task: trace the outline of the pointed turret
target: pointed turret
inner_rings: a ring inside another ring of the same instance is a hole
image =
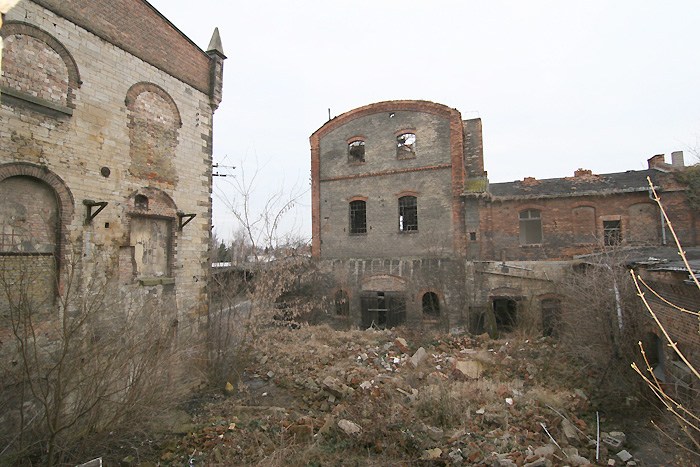
[[[217,108],[222,99],[223,77],[223,62],[226,58],[223,49],[218,27],[216,27],[211,38],[209,45],[206,52],[210,59],[210,104],[214,110]]]

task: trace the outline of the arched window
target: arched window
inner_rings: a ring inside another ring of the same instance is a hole
[[[399,231],[401,232],[418,231],[417,206],[417,198],[414,196],[403,196],[398,199],[399,213]]]
[[[361,163],[365,162],[365,140],[357,139],[348,143],[348,163]]]
[[[542,230],[541,211],[534,209],[529,209],[519,212],[520,245],[524,245],[541,244],[543,239]]]
[[[350,234],[367,234],[366,217],[366,202],[363,200],[355,200],[350,202]]]
[[[397,137],[397,159],[402,159],[411,158],[415,157],[415,149],[416,137],[415,133],[411,132],[401,132]]]
[[[335,313],[338,316],[349,316],[349,298],[348,293],[344,290],[341,289],[336,292],[334,299],[334,303]]]
[[[430,319],[435,319],[439,317],[440,313],[440,309],[439,298],[437,294],[433,292],[426,292],[422,297],[422,308],[424,317]]]
[[[12,290],[0,291],[4,302],[6,293],[15,294],[35,310],[45,309],[52,304],[57,282],[57,249],[59,237],[59,218],[60,212],[56,194],[52,187],[41,180],[26,176],[13,176],[0,181],[0,266],[5,282],[13,284]]]

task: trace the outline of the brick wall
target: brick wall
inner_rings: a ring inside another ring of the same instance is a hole
[[[37,4],[102,39],[117,46],[128,53],[143,60],[157,68],[206,94],[210,94],[209,57],[148,3],[140,0],[92,0],[88,2],[67,2],[63,0],[36,0]]]
[[[48,10],[31,1],[22,2],[7,14],[3,34],[28,28],[38,32],[33,36],[58,53],[68,69],[72,113],[55,113],[45,104],[3,98],[0,113],[0,181],[14,175],[23,175],[43,180],[53,188],[59,201],[61,249],[59,258],[67,257],[70,247],[81,251],[86,270],[106,258],[119,266],[123,286],[137,295],[161,294],[158,303],[168,304],[167,312],[176,314],[180,323],[195,325],[207,305],[208,248],[211,222],[211,134],[213,113],[208,92],[210,62],[202,52],[188,41],[143,1],[115,2],[42,2],[54,10]],[[171,201],[163,213],[154,204],[149,215],[165,217],[171,225],[171,252],[169,267],[175,286],[142,287],[135,279],[129,220],[134,209],[134,196],[141,193],[154,199],[161,195]],[[171,65],[157,66],[127,52],[124,43],[137,40],[150,31],[154,34],[139,45],[141,52],[160,56]],[[109,203],[92,222],[86,223],[85,199]],[[181,232],[177,228],[177,211],[197,215]],[[103,40],[113,34],[120,35],[121,46]],[[133,115],[142,134],[133,137]],[[170,74],[163,70],[177,68],[181,72]],[[82,22],[76,26],[69,18]],[[140,170],[132,170],[135,161]]]
[[[458,251],[462,243],[457,237],[463,230],[463,217],[459,196],[463,184],[462,123],[458,112],[441,105],[422,101],[392,101],[365,106],[334,118],[311,136],[312,153],[313,255],[329,258],[378,256],[390,249],[395,256],[450,255]],[[418,231],[399,232],[398,199],[406,191],[417,197],[418,213]],[[367,234],[351,235],[349,231],[349,200],[359,196],[367,201]],[[397,134],[408,130],[416,135],[415,156],[410,158],[397,157]],[[365,143],[365,159],[362,164],[348,161],[348,142],[354,138],[361,138]]]
[[[482,259],[499,260],[504,256],[509,260],[524,260],[569,259],[576,255],[587,254],[599,250],[603,237],[603,221],[619,219],[622,233],[622,246],[662,245],[662,230],[659,209],[646,192],[600,196],[578,196],[536,199],[517,199],[504,201],[482,202],[480,208],[480,221],[483,231],[481,246]],[[694,213],[687,204],[682,192],[671,191],[661,194],[664,206],[683,244],[687,246],[695,246]],[[541,211],[542,243],[535,245],[521,245],[519,212],[529,209],[535,209]],[[667,226],[667,242],[673,241]]]

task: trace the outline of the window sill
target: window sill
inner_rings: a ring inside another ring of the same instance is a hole
[[[401,235],[405,235],[416,234],[420,232],[416,229],[417,230],[400,230],[397,232]]]
[[[415,155],[409,155],[407,156],[397,156],[397,160],[405,160],[416,159],[417,156]]]
[[[520,245],[520,248],[542,248],[544,245],[542,243],[538,243],[536,244],[530,244]]]
[[[0,85],[0,94],[5,97],[9,97],[37,107],[39,109],[43,109],[50,112],[57,112],[61,114],[72,116],[73,112],[73,109],[33,95],[4,86]]]
[[[366,233],[349,233],[349,236],[354,237],[361,237],[369,235],[365,232]]]
[[[174,285],[176,280],[172,277],[153,277],[145,276],[138,279],[139,285],[147,287],[151,286],[164,285],[162,286],[170,285]]]
[[[348,165],[352,167],[355,166],[360,166],[365,165],[365,161],[360,161],[362,162],[348,162]]]

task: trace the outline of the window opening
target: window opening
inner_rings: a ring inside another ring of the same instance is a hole
[[[604,246],[616,246],[621,244],[622,242],[621,224],[620,220],[614,220],[612,221],[603,221],[604,241]]]
[[[515,327],[517,320],[517,304],[515,300],[508,298],[498,298],[493,300],[493,308],[497,329],[500,331],[511,331]]]
[[[418,231],[417,210],[417,198],[414,196],[404,196],[399,199],[399,229],[401,232],[414,231]]]
[[[135,196],[134,202],[135,208],[139,209],[143,209],[147,210],[149,201],[147,196],[140,194],[139,194]]]
[[[543,299],[541,303],[542,323],[544,336],[555,336],[557,325],[561,312],[561,300],[557,299]]]
[[[404,133],[397,136],[397,159],[410,158],[415,157],[415,151],[416,135],[413,133]]]
[[[357,140],[348,144],[348,163],[361,163],[365,162],[365,141],[361,140]]]
[[[440,313],[440,309],[439,298],[437,294],[433,292],[426,292],[422,297],[422,306],[424,317],[430,319],[434,319],[439,317]]]
[[[357,200],[350,202],[350,234],[367,234],[366,219],[366,202],[362,200]]]
[[[369,294],[361,297],[361,326],[366,329],[370,327],[387,328],[395,327],[404,323],[406,314],[406,300],[404,294],[400,293],[390,292],[386,292],[369,292]]]
[[[539,210],[529,209],[531,210],[520,211],[519,216],[520,244],[523,245],[542,244],[542,231],[541,214]]]
[[[349,316],[349,298],[347,292],[341,289],[337,291],[334,298],[335,304],[335,312],[337,316]]]

